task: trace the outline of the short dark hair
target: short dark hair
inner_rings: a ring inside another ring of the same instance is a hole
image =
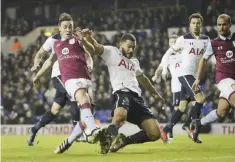
[[[225,14],[222,14],[218,16],[218,20],[219,18],[223,18],[227,19],[227,22],[231,25],[232,24],[231,21],[231,17],[229,15]]]
[[[192,18],[197,18],[201,19],[202,24],[203,22],[203,18],[201,14],[199,13],[193,13],[189,18],[189,23],[190,23]]]
[[[168,38],[170,39],[175,38],[176,40],[179,36],[175,34],[172,35]]]
[[[59,17],[59,24],[64,21],[73,21],[73,20],[70,14],[66,13],[62,13]]]
[[[136,39],[134,35],[129,33],[126,33],[128,34],[124,34],[121,38],[121,41],[124,41],[129,40],[135,42],[136,42]]]

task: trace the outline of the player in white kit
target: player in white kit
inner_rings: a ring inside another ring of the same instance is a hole
[[[168,125],[163,129],[161,137],[164,142],[168,142],[167,134],[170,130],[172,126],[174,126],[180,119],[184,112],[187,107],[188,103],[187,98],[194,97],[196,103],[192,111],[192,119],[195,119],[199,117],[201,112],[201,108],[206,99],[198,86],[196,91],[192,90],[192,86],[195,80],[196,73],[199,62],[203,55],[208,43],[210,41],[209,37],[200,33],[203,21],[203,17],[198,13],[193,13],[189,18],[190,30],[191,32],[179,37],[174,45],[168,49],[165,55],[168,57],[176,52],[176,51],[181,50],[182,59],[182,63],[178,74],[178,78],[182,85],[181,92],[181,100],[179,105],[179,109],[173,114],[171,125]],[[167,68],[167,64],[165,64],[163,68],[162,77],[166,79]],[[197,143],[202,143],[198,138]]]
[[[110,147],[110,152],[115,152],[129,144],[133,144],[154,141],[158,140],[160,137],[160,131],[158,123],[157,124],[156,119],[151,111],[147,106],[141,96],[141,90],[139,86],[139,82],[147,91],[148,89],[154,98],[159,99],[158,93],[157,92],[147,77],[143,73],[140,67],[138,59],[132,56],[134,52],[136,45],[136,38],[131,34],[124,34],[121,39],[119,49],[113,46],[105,46],[98,44],[92,36],[92,32],[88,30],[87,33],[87,39],[95,48],[95,53],[100,56],[107,66],[113,91],[113,114],[112,123],[108,127],[108,132],[110,135],[110,139],[107,143],[106,147],[103,148],[104,153],[108,153]],[[118,135],[118,128],[126,121],[127,121],[136,125],[141,129],[141,131],[133,135],[127,137],[122,134]]]
[[[172,106],[174,106],[176,110],[177,109],[178,109],[180,98],[181,84],[178,79],[178,75],[177,74],[182,61],[181,55],[177,54],[176,55],[172,55],[167,58],[165,54],[160,64],[155,72],[155,74],[152,78],[152,79],[154,82],[160,79],[161,81],[161,74],[163,69],[163,65],[168,62],[168,66],[167,66],[170,72],[171,76],[171,83],[172,101]],[[176,40],[179,37],[176,35],[171,35],[173,36],[169,37],[169,47],[170,47],[175,44]],[[173,139],[173,134],[172,129],[168,132],[169,134],[169,138],[172,139]],[[165,59],[169,59],[168,61]]]

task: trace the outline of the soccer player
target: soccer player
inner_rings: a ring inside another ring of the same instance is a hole
[[[48,38],[40,50],[42,55],[36,55],[34,62],[34,66],[38,67],[43,54],[52,51],[52,53],[45,63],[34,78],[33,81],[35,85],[37,85],[40,77],[51,67],[54,61],[56,54],[59,65],[61,76],[61,78],[67,92],[71,98],[71,101],[76,101],[79,105],[81,115],[81,119],[75,127],[70,137],[64,140],[64,141],[55,151],[55,153],[62,153],[68,149],[77,138],[81,136],[84,130],[89,139],[88,139],[90,143],[96,143],[99,139],[101,144],[102,144],[103,137],[106,129],[100,129],[96,127],[95,121],[91,111],[91,105],[89,96],[87,92],[87,89],[92,86],[92,82],[90,78],[85,58],[85,52],[83,46],[90,54],[94,54],[94,47],[83,36],[80,42],[73,34],[73,21],[71,16],[66,13],[60,14],[58,25],[60,33],[52,36]]]
[[[179,105],[179,109],[174,113],[170,122],[163,129],[161,137],[163,141],[167,143],[168,139],[167,134],[172,128],[180,119],[184,112],[187,107],[188,103],[187,98],[194,97],[196,103],[194,107],[191,111],[192,111],[192,118],[195,119],[199,117],[201,112],[201,108],[206,99],[198,86],[196,90],[192,90],[191,86],[195,80],[196,70],[199,62],[205,50],[207,45],[210,40],[209,37],[200,33],[203,21],[203,17],[198,13],[193,13],[189,18],[189,24],[190,32],[178,38],[175,44],[168,49],[165,55],[168,57],[176,52],[176,51],[181,50],[182,59],[182,63],[179,69],[178,78],[182,86],[181,89],[181,100]],[[163,67],[162,77],[166,79],[167,69],[167,63]],[[198,138],[197,143],[202,143]]]
[[[179,68],[181,64],[182,60],[181,55],[177,54],[173,55],[172,55],[167,58],[165,54],[159,66],[155,72],[155,74],[152,78],[153,81],[158,81],[156,80],[161,79],[161,75],[163,68],[163,64],[164,66],[165,62],[168,62],[168,66],[167,66],[170,72],[171,76],[171,82],[172,100],[172,104],[175,108],[175,110],[177,110],[179,105],[180,99],[181,84],[178,79],[177,73],[179,72]],[[169,47],[173,46],[175,44],[176,40],[179,37],[176,35],[172,35],[169,39]],[[173,126],[172,128],[168,133],[168,135],[169,139],[173,139],[173,130],[172,132]],[[169,59],[169,61],[166,61],[166,59]],[[180,52],[181,51],[177,51],[176,53]]]
[[[213,40],[208,44],[207,49],[200,62],[199,65],[197,74],[196,79],[192,87],[194,89],[197,87],[208,61],[207,60],[214,54],[216,58],[216,79],[217,87],[220,91],[220,95],[217,110],[214,110],[200,120],[197,119],[192,122],[192,124],[195,128],[193,135],[194,142],[198,137],[199,133],[202,126],[212,122],[220,118],[223,118],[230,109],[230,105],[235,106],[235,33],[231,33],[230,29],[231,25],[231,19],[229,15],[225,14],[220,14],[217,20],[217,28],[220,36]]]
[[[159,99],[158,94],[156,90],[149,80],[144,74],[140,67],[138,59],[133,56],[134,51],[136,46],[136,38],[131,34],[125,34],[121,37],[120,44],[119,48],[112,46],[108,46],[100,45],[92,36],[92,31],[88,30],[86,34],[87,39],[95,48],[95,53],[99,55],[108,67],[109,74],[112,87],[113,91],[113,114],[112,123],[108,126],[107,130],[111,137],[107,144],[103,148],[103,153],[108,153],[110,147],[110,152],[115,152],[129,144],[134,144],[155,141],[160,138],[160,129],[155,117],[151,111],[147,106],[141,96],[141,90],[139,86],[139,82],[146,90],[149,90],[151,94],[155,99]],[[126,121],[127,121],[136,125],[142,129],[137,133],[127,137],[122,134],[118,135],[118,128]]]
[[[34,145],[34,141],[37,133],[40,129],[48,124],[55,119],[55,118],[62,108],[65,106],[66,102],[70,100],[70,98],[65,89],[63,84],[61,80],[61,75],[60,73],[58,61],[56,61],[53,66],[52,69],[51,78],[54,88],[55,86],[56,92],[55,97],[51,109],[46,112],[42,117],[29,131],[29,138],[27,142],[29,146],[33,146]],[[80,111],[77,107],[77,101],[72,101],[74,102],[70,102],[71,113],[72,117],[72,122],[74,126],[75,126],[80,119]],[[86,52],[86,58],[87,66],[89,70],[89,72],[91,72],[93,68],[93,62],[92,58],[88,52]],[[76,35],[79,40],[81,39],[81,30],[78,26],[78,28],[76,28]],[[89,91],[89,96],[91,99],[92,102],[93,100],[93,95],[91,87]],[[32,69],[33,71],[37,69]],[[80,139],[83,140],[85,139]]]

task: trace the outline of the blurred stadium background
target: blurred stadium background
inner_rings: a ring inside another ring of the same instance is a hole
[[[217,16],[222,13],[226,13],[230,15],[232,19],[232,31],[235,32],[235,0],[197,0],[193,1],[185,0],[104,0],[68,0],[64,1],[60,0],[2,0],[1,39],[1,84],[1,124],[34,124],[51,106],[55,92],[50,80],[50,72],[41,81],[41,85],[39,89],[33,88],[32,83],[32,73],[29,71],[33,64],[33,59],[39,47],[43,44],[47,37],[51,35],[57,31],[56,25],[58,17],[63,11],[71,14],[75,22],[75,27],[89,28],[95,31],[95,36],[100,43],[108,45],[116,45],[122,33],[131,32],[136,36],[138,45],[134,54],[140,59],[140,64],[147,76],[151,78],[159,64],[162,56],[168,48],[168,37],[173,34],[181,35],[188,31],[188,16],[194,12],[200,12],[204,18],[204,24],[203,33],[207,34],[212,39],[217,37],[216,24]],[[97,104],[95,118],[102,123],[106,123],[110,122],[111,105],[110,104],[111,88],[107,74],[107,70],[100,58],[94,56],[94,69],[92,75],[96,104]],[[160,82],[154,85],[163,95],[167,102],[164,105],[161,100],[154,100],[147,91],[143,91],[144,98],[151,109],[161,123],[167,122],[170,118],[174,109],[171,105],[170,79],[166,82]],[[214,85],[214,71],[213,67],[208,67],[205,82],[202,86],[207,97],[207,101],[202,110],[203,115],[216,108],[219,93]],[[56,119],[55,123],[71,123],[71,118],[70,111],[67,105]],[[219,122],[230,123],[235,122],[235,113],[233,109],[224,120]],[[181,123],[186,120],[187,114],[182,117]]]
[[[182,35],[188,31],[188,16],[195,12],[200,12],[204,18],[204,24],[203,33],[207,34],[212,39],[217,37],[216,24],[217,15],[224,13],[231,15],[232,23],[231,31],[235,33],[235,0],[65,0],[2,0],[1,11],[1,119],[2,150],[2,161],[11,162],[62,162],[66,161],[75,162],[79,161],[102,162],[140,161],[163,162],[222,162],[235,162],[234,142],[235,126],[235,110],[231,110],[227,116],[216,124],[210,125],[203,131],[221,135],[206,134],[201,136],[204,141],[202,145],[193,144],[184,134],[175,137],[174,144],[166,146],[160,142],[129,146],[116,154],[108,154],[108,156],[100,156],[96,153],[98,149],[98,145],[74,144],[73,148],[62,156],[55,156],[52,151],[72,129],[70,109],[66,106],[54,122],[41,130],[41,134],[47,134],[43,136],[38,135],[36,140],[40,140],[40,144],[33,148],[27,146],[26,141],[29,126],[37,122],[40,118],[51,106],[55,92],[50,80],[50,72],[42,79],[40,89],[33,88],[31,68],[33,64],[33,59],[37,51],[47,38],[49,36],[57,32],[57,20],[59,15],[64,12],[70,13],[75,21],[75,27],[90,28],[95,32],[95,37],[100,43],[108,45],[117,45],[122,33],[131,32],[136,36],[138,45],[135,52],[140,61],[140,65],[148,77],[151,78],[159,64],[163,55],[168,48],[168,37],[174,34]],[[107,74],[107,70],[100,58],[95,56],[92,77],[94,84],[95,99],[97,105],[95,115],[96,120],[101,123],[109,123],[111,119],[111,108],[110,102],[111,88]],[[160,91],[166,100],[166,105],[160,100],[154,100],[147,91],[143,91],[143,97],[160,122],[162,127],[170,118],[175,109],[171,105],[170,80],[153,84]],[[202,110],[202,116],[217,107],[219,93],[214,84],[214,67],[209,66],[202,86],[207,97],[207,101]],[[123,128],[132,133],[137,129],[128,125]],[[180,124],[175,127],[176,133],[183,133]],[[181,123],[187,119],[187,113],[181,118]],[[58,136],[46,136],[49,134],[58,134]]]

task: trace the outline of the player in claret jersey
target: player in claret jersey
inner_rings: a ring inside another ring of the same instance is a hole
[[[43,127],[50,123],[50,122],[54,120],[60,111],[69,100],[70,97],[67,93],[61,80],[61,75],[60,73],[58,61],[56,61],[53,66],[52,69],[51,76],[52,82],[56,91],[55,97],[51,109],[46,112],[42,117],[29,131],[29,137],[27,142],[29,146],[33,146],[34,145],[34,141],[38,131]],[[74,127],[80,119],[80,111],[77,107],[77,101],[72,101],[74,102],[70,102],[71,108],[71,114]],[[89,73],[90,72],[91,72],[93,68],[93,62],[92,58],[88,52],[86,52],[85,55],[88,69],[90,69]],[[76,29],[76,34],[75,34],[80,41],[82,37],[81,34],[81,30],[78,26]],[[90,89],[88,89],[89,96],[92,102],[94,100],[93,97],[92,88],[90,86]],[[38,55],[42,52],[45,52],[41,50],[39,50],[36,55]],[[33,70],[31,71],[35,72],[35,67],[31,69]],[[83,135],[79,138],[82,139]],[[45,61],[45,65],[46,63],[48,61]]]
[[[235,106],[235,33],[231,33],[230,29],[231,25],[231,19],[229,15],[223,14],[218,17],[217,22],[217,28],[220,36],[213,40],[208,44],[207,49],[200,62],[198,69],[197,78],[194,83],[192,88],[195,89],[198,85],[200,81],[202,73],[204,72],[205,67],[207,64],[207,60],[214,54],[216,58],[216,78],[217,88],[221,91],[220,95],[217,110],[214,110],[200,120],[195,120],[191,123],[196,128],[193,135],[195,140],[198,136],[201,127],[206,124],[214,121],[220,118],[223,118],[230,109],[231,106]]]
[[[81,119],[75,127],[70,137],[64,140],[64,141],[55,151],[55,153],[62,153],[67,150],[78,137],[82,135],[84,130],[88,138],[89,142],[94,143],[100,140],[101,146],[104,138],[99,138],[104,136],[105,129],[101,129],[97,128],[95,122],[94,118],[90,109],[91,107],[90,99],[87,90],[92,86],[92,82],[89,74],[85,57],[85,51],[83,45],[90,54],[94,54],[94,48],[83,36],[81,40],[78,40],[76,36],[73,35],[73,21],[71,15],[64,13],[60,15],[58,24],[59,30],[59,34],[54,35],[48,38],[40,50],[44,51],[43,53],[51,51],[52,54],[50,56],[34,78],[33,82],[36,84],[41,76],[45,73],[45,71],[51,67],[54,61],[56,55],[58,60],[61,76],[61,78],[67,92],[71,98],[71,101],[76,101],[79,105],[81,115]],[[34,65],[37,68],[42,56],[36,55]]]
[[[199,87],[197,87],[197,90],[192,90],[192,86],[195,80],[198,64],[203,55],[208,43],[210,40],[208,36],[201,34],[201,29],[203,22],[203,17],[198,13],[193,13],[189,18],[189,24],[190,32],[184,35],[179,37],[174,45],[169,48],[165,54],[168,57],[181,49],[182,61],[181,65],[179,69],[178,78],[182,86],[181,89],[181,100],[179,105],[179,109],[174,113],[171,120],[164,128],[162,132],[162,136],[161,137],[164,142],[168,142],[167,134],[172,128],[180,119],[187,107],[189,103],[187,99],[193,96],[196,102],[195,106],[191,109],[191,115],[192,119],[199,118],[201,112],[201,108],[204,102],[205,102],[205,98]],[[165,63],[165,66],[163,68],[162,77],[166,79],[167,67],[168,63]],[[197,143],[202,143],[198,138]],[[168,60],[170,59],[165,59]]]

